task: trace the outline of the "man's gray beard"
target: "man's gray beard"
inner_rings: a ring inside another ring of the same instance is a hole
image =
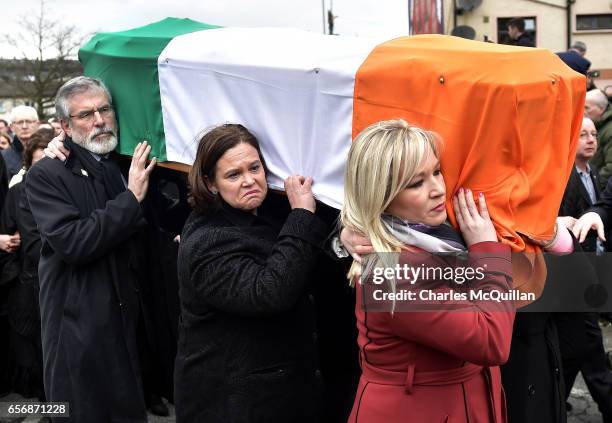
[[[85,137],[80,137],[80,134],[73,133],[73,141],[77,144],[94,154],[103,155],[110,153],[115,149],[118,143],[115,133],[111,128],[105,127],[96,130]],[[112,135],[108,134],[103,142],[94,140],[94,136],[106,132],[112,133]]]

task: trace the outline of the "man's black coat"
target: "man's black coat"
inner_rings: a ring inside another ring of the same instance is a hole
[[[69,401],[71,420],[81,422],[146,422],[146,416],[139,371],[135,331],[139,307],[136,278],[137,266],[136,249],[126,247],[130,240],[145,223],[140,205],[131,191],[123,191],[110,201],[101,200],[100,192],[104,192],[104,186],[87,173],[75,155],[71,154],[65,164],[58,160],[45,158],[30,169],[26,183],[27,197],[40,232],[42,243],[39,271],[45,390],[49,401]]]
[[[590,209],[585,212],[596,212],[601,218],[604,224],[606,232],[607,233],[610,231],[612,222],[612,178],[609,178],[605,188],[601,193],[600,197],[597,203]]]
[[[573,50],[569,50],[569,51],[557,53],[563,62],[572,69],[584,75],[586,75],[591,65],[591,62],[585,58],[579,53]]]
[[[588,209],[594,205],[574,165],[571,172],[560,207],[558,216],[570,216],[578,218]],[[585,241],[582,245],[582,249],[586,252],[595,252],[597,235],[595,232],[590,232]],[[599,187],[600,183],[597,169],[592,166],[590,176],[594,186],[597,199],[601,196]]]
[[[563,323],[563,339],[570,333],[574,335],[581,335],[580,331],[567,323],[576,322],[576,319],[570,320],[566,318],[562,321],[557,313],[541,312],[521,312],[516,315],[510,354],[508,362],[501,367],[503,385],[506,394],[509,422],[514,423],[551,422],[562,423],[566,421],[565,402],[565,386],[562,370],[562,353],[557,326],[559,322]],[[580,214],[577,208],[588,208],[590,203],[588,194],[574,166],[560,208],[559,215],[563,216]],[[577,264],[576,259],[570,262],[567,256],[546,255],[547,277],[543,299],[552,295],[558,295],[558,291],[549,291],[552,286],[557,285],[575,270],[567,269],[568,264]],[[585,267],[582,284],[588,279],[590,264],[583,260],[580,264]],[[578,243],[574,239],[574,249],[580,248]],[[597,191],[597,179],[594,183]],[[595,179],[597,172],[592,172]],[[567,347],[568,343],[562,346]]]
[[[5,166],[5,176],[10,180],[14,175],[18,173],[21,168],[23,164],[23,156],[24,146],[20,139],[15,135],[11,144],[9,148],[1,151],[0,154],[2,155]]]
[[[591,395],[603,416],[603,421],[609,422],[612,409],[612,399],[610,395],[612,378],[605,364],[606,358],[603,347],[601,330],[598,324],[598,313],[557,313],[556,319],[563,362],[564,374],[567,397],[578,373],[581,372]],[[577,218],[593,205],[586,189],[578,173],[574,167],[565,191],[559,214],[563,216],[572,216]],[[609,268],[606,264],[607,260],[599,262],[600,257],[595,257],[591,253],[590,257],[601,281],[608,276],[607,272]],[[592,253],[596,251],[597,234],[593,230],[581,245],[584,251]],[[596,199],[600,198],[599,182],[597,169],[592,166],[590,176],[596,192]],[[588,280],[582,272],[580,283],[584,284]]]
[[[535,47],[535,44],[533,39],[528,33],[524,32],[515,40],[512,40],[510,44],[513,45],[527,47]]]

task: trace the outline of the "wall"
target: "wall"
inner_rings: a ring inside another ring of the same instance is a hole
[[[457,17],[457,25],[470,25],[476,30],[476,39],[482,41],[486,34],[492,41],[497,42],[497,17],[536,16],[537,25],[536,46],[549,49],[555,52],[567,50],[567,29],[566,0],[484,0],[478,8]],[[587,57],[592,63],[592,69],[601,70],[603,79],[612,79],[612,55],[610,51],[612,44],[612,31],[585,32],[575,30],[575,14],[590,13],[612,13],[612,0],[578,0],[572,5],[571,24],[571,42],[578,40],[585,42],[588,48]],[[453,29],[453,0],[444,0],[445,16],[445,27],[448,34]]]

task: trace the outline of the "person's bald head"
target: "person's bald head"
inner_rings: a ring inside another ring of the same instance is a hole
[[[577,51],[580,55],[584,56],[586,54],[587,48],[586,44],[584,42],[580,41],[577,41],[572,44],[571,49]]]
[[[601,90],[597,89],[593,89],[586,93],[585,104],[585,110],[584,114],[588,117],[595,122],[599,121],[601,117],[607,109],[608,105],[608,100],[605,94]]]

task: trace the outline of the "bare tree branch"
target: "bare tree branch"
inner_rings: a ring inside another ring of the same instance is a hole
[[[4,34],[3,38],[10,45],[20,52],[20,57],[6,82],[12,89],[16,96],[30,100],[36,105],[39,115],[44,118],[46,109],[53,104],[55,94],[61,85],[70,78],[82,73],[81,67],[75,60],[79,48],[85,40],[85,36],[79,33],[75,26],[64,24],[61,20],[52,18],[48,13],[49,2],[45,0],[39,0],[39,13],[22,16],[18,21],[21,30],[13,34]]]

